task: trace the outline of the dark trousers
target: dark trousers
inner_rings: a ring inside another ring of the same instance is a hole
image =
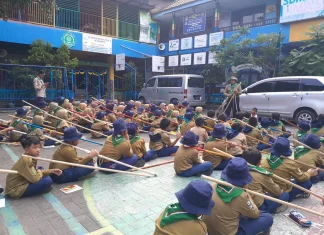
[[[101,166],[98,158],[98,160],[98,166],[102,167],[103,168],[111,169],[116,170],[125,171],[129,169],[129,167],[113,162],[102,163]],[[124,156],[120,159],[118,161],[125,163],[129,165],[134,166],[135,164],[138,160],[138,158],[136,154],[135,154],[131,157],[124,157]],[[111,173],[106,171],[101,171],[104,173],[109,173],[107,174]]]
[[[240,109],[239,105],[240,99],[239,97],[234,97],[231,101],[231,98],[229,97],[227,102],[225,106],[226,110],[225,109],[225,113],[229,118],[232,110],[233,114],[232,118],[233,116],[235,119],[236,113],[240,111]]]
[[[282,205],[283,204],[278,203],[265,199],[263,204],[259,207],[259,210],[262,211],[267,212],[272,214],[276,212],[276,209]],[[287,202],[289,199],[289,194],[287,192],[283,192],[279,197],[274,197],[280,200],[285,201]]]
[[[192,168],[182,172],[178,174],[179,176],[186,177],[190,177],[195,175],[200,174],[207,171],[212,168],[212,163],[207,161],[205,162],[200,164],[196,164],[192,166]]]
[[[224,170],[228,164],[230,160],[222,160],[218,166],[213,169],[215,170]]]
[[[242,216],[240,220],[239,225],[238,231],[236,235],[255,235],[268,230],[270,229],[273,223],[273,218],[271,214],[266,212],[260,212],[260,217],[256,219],[252,219]]]
[[[26,190],[21,197],[21,198],[26,197],[37,195],[42,193],[50,187],[53,183],[52,179],[48,176],[41,179],[41,180],[36,183],[32,184],[32,183],[29,184]]]
[[[289,192],[289,202],[290,202],[294,199],[295,199],[298,194],[301,194],[305,192],[301,190],[294,187],[293,186],[292,191]],[[310,180],[308,180],[304,182],[298,182],[295,180],[291,181],[295,184],[296,184],[306,189],[310,189],[312,186],[312,184]]]
[[[45,98],[43,97],[38,97],[36,98],[37,102],[37,103],[41,103],[45,102]]]
[[[56,141],[49,139],[45,139],[44,144],[44,146],[50,146],[54,145]]]

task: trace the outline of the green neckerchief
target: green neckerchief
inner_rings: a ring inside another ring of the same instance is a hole
[[[58,128],[58,127],[61,123],[63,120],[58,120],[56,124],[56,128]]]
[[[258,172],[265,175],[270,176],[271,176],[274,174],[270,172],[263,168],[256,166],[249,165],[250,171],[253,171]]]
[[[170,117],[172,112],[172,110],[169,110],[166,115],[166,117]]]
[[[197,215],[191,214],[185,211],[179,203],[175,203],[167,206],[163,213],[163,215],[160,224],[161,227],[171,224],[181,221],[186,220],[194,220],[198,219]]]
[[[150,118],[154,116],[154,114],[150,113],[149,112],[148,118]]]
[[[307,133],[307,132],[302,131],[298,130],[296,133],[296,135],[298,139],[299,141],[299,139],[304,137]]]
[[[135,135],[130,141],[131,145],[132,144],[141,139],[142,138],[138,135]]]
[[[271,168],[272,169],[274,170],[275,169],[281,165],[283,161],[284,160],[279,157],[275,156],[271,154],[269,158],[266,158],[266,159],[268,163]]]
[[[34,113],[34,115],[32,116],[40,115],[43,111],[39,109],[37,109]]]
[[[122,143],[126,141],[126,140],[123,136],[119,135],[113,135],[112,138],[112,143],[114,147],[115,147]]]
[[[317,132],[323,128],[323,127],[319,128],[311,128],[311,132],[312,134],[316,134]]]
[[[194,118],[194,120],[198,119],[200,117],[201,113],[195,113]]]
[[[238,85],[236,82],[235,84],[231,85],[233,84],[230,84],[230,94],[233,94],[234,90]]]
[[[295,160],[296,160],[302,156],[306,154],[311,150],[309,149],[308,149],[303,146],[299,146],[295,148],[294,155]]]
[[[62,107],[58,107],[54,109],[53,113],[56,114],[56,112],[60,110],[61,108]]]
[[[76,108],[77,113],[78,112],[81,112],[82,110],[78,108]]]
[[[182,125],[187,126],[192,120],[187,121],[187,120],[184,119],[184,120]]]
[[[20,123],[20,119],[16,119],[18,120],[15,120],[11,126],[15,128],[16,128],[16,126]]]
[[[232,187],[226,186],[219,184],[217,184],[216,187],[216,192],[219,197],[224,203],[228,203],[232,201],[234,199],[238,197],[242,194],[244,190],[239,188]]]
[[[276,127],[280,127],[284,125],[283,124],[280,120],[277,126],[276,124]]]
[[[218,138],[216,138],[211,137],[207,139],[206,142],[206,143],[211,142],[216,140]]]

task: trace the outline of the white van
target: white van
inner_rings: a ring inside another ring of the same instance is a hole
[[[280,113],[283,118],[293,119],[297,122],[304,120],[311,121],[315,119],[318,114],[324,114],[324,77],[308,76],[298,76],[294,77],[281,77],[265,79],[257,82],[244,89],[240,98],[240,105],[241,111],[250,111],[255,106],[258,110],[258,116],[271,116],[271,114],[275,112]]]
[[[148,80],[144,85],[139,94],[139,99],[143,104],[148,100],[154,103],[164,102],[168,104],[177,99],[181,103],[182,101],[187,100],[191,106],[201,106],[205,105],[205,88],[204,79],[201,75],[185,74],[179,74],[177,75],[167,75],[155,76]]]

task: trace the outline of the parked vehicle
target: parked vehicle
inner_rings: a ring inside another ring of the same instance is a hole
[[[200,106],[205,105],[205,88],[204,79],[201,75],[185,74],[179,74],[175,75],[167,75],[155,76],[148,80],[144,85],[139,94],[139,99],[143,104],[148,100],[154,103],[164,102],[165,103],[169,103],[175,100],[182,102],[183,100],[187,100],[191,106]]]
[[[280,113],[283,118],[292,119],[298,122],[301,120],[313,121],[318,114],[324,114],[324,77],[297,76],[299,77],[281,77],[265,79],[257,82],[244,89],[240,98],[240,105],[241,111],[249,111],[255,106],[258,110],[258,116],[271,116],[272,113],[276,112]]]

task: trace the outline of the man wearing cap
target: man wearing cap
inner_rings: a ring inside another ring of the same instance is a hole
[[[309,149],[303,146],[299,146],[295,148],[294,156],[295,160],[297,160],[306,164],[311,165],[315,170],[318,166],[320,168],[324,168],[324,159],[322,154],[318,153],[318,151],[321,147],[321,143],[319,138],[316,135],[312,134],[307,134],[302,138],[302,143],[312,148],[313,149]],[[318,175],[317,175],[310,178],[310,179],[313,184],[324,180],[324,172],[319,170]],[[309,170],[311,168],[309,167],[308,167],[303,164],[298,164],[301,170],[305,172]]]
[[[34,88],[36,92],[37,102],[45,102],[46,94],[46,88],[47,88],[49,83],[44,83],[43,78],[44,80],[45,74],[45,72],[41,70],[39,70],[38,75],[33,81]]]
[[[310,169],[306,172],[302,171],[299,167],[297,163],[288,159],[284,159],[291,156],[292,152],[290,148],[290,143],[288,139],[282,137],[278,137],[276,141],[270,149],[271,156],[267,158],[262,160],[261,166],[267,170],[289,181],[293,178],[292,182],[306,189],[311,189],[312,185],[310,178],[317,175],[317,169]],[[291,185],[277,179],[273,178],[274,182],[278,184],[283,191],[289,193],[289,202],[296,198],[308,198],[310,195],[301,190],[296,188]]]
[[[93,158],[97,156],[98,154],[97,150],[92,150],[87,157],[82,157],[78,156],[76,149],[72,146],[77,146],[82,136],[82,133],[79,133],[75,126],[64,129],[64,133],[63,140],[65,144],[60,145],[60,146],[55,152],[53,156],[53,160],[62,161],[66,162],[93,166]],[[93,176],[92,172],[93,174],[94,169],[90,169],[86,168],[69,166],[61,163],[57,163],[51,162],[49,166],[50,170],[56,168],[61,170],[64,172],[59,176],[55,175],[51,175],[52,180],[56,183],[60,184],[63,183],[72,182],[87,178]]]
[[[193,113],[195,112],[188,112],[184,115],[184,119],[180,128],[180,132],[182,136],[183,135],[193,127],[195,126],[195,122],[193,120],[195,114]]]
[[[198,155],[199,154],[195,147],[197,146],[199,137],[192,132],[188,130],[183,136],[181,141],[181,145],[175,155],[174,164],[174,170],[178,176],[186,177],[190,177],[196,175],[200,176],[201,174],[207,175],[211,175],[213,171],[212,164],[211,162],[207,161],[206,162],[200,159]]]
[[[104,138],[105,136],[98,134],[101,133],[102,133],[105,135],[110,135],[113,133],[110,130],[109,124],[105,121],[105,114],[102,112],[98,112],[96,115],[96,119],[98,120],[94,120],[94,122],[91,127],[92,130],[94,130],[99,133],[91,132],[92,138]],[[99,120],[101,121],[96,121]]]
[[[273,219],[271,214],[259,211],[259,210],[253,201],[249,193],[243,190],[252,182],[252,177],[246,161],[242,158],[238,157],[230,160],[226,168],[222,171],[221,178],[228,183],[241,188],[237,188],[226,186],[219,184],[213,184],[213,194],[212,198],[215,203],[215,205],[212,210],[211,216],[204,216],[202,220],[206,223],[209,234],[216,235],[257,235],[255,234],[265,235],[270,233],[270,229],[273,223]]]
[[[153,121],[151,125],[150,132],[152,132],[156,129],[159,129],[160,127],[161,120],[163,119],[162,114],[163,113],[159,110],[155,110],[154,114],[155,118]]]
[[[135,165],[139,167],[141,166],[137,164],[138,158],[136,154],[133,153],[132,147],[129,138],[127,130],[126,122],[122,119],[117,119],[113,124],[113,132],[112,136],[107,137],[105,143],[100,152],[100,154],[113,159],[133,166]],[[104,159],[98,158],[97,162],[100,167],[124,171],[129,169],[129,167]],[[139,164],[142,162],[140,160]],[[102,172],[105,173],[107,172]]]
[[[224,141],[227,134],[225,127],[223,124],[216,124],[213,130],[210,134],[211,135],[209,139],[207,139],[204,149],[211,151],[215,151],[213,149],[215,148],[220,150],[224,152],[227,152],[227,146]],[[203,160],[211,162],[213,166],[212,166],[214,170],[223,170],[227,165],[229,161],[229,159],[225,157],[216,155],[217,154],[205,152],[203,154]]]
[[[239,100],[240,102],[239,96],[240,96],[242,91],[241,86],[242,85],[238,84],[238,80],[236,77],[232,76],[229,81],[230,84],[227,85],[225,89],[224,94],[227,98],[227,101],[225,107],[227,107],[227,109],[225,111],[226,115],[229,116],[230,116],[232,110],[233,114],[233,117],[235,117],[237,111],[240,111],[239,104]]]
[[[311,127],[310,122],[309,122],[305,120],[301,120],[298,124],[299,130],[298,128],[297,132],[293,134],[293,139],[297,140],[297,141],[301,142],[305,135],[310,131]],[[293,140],[294,147],[300,146],[300,144],[299,144],[294,141]]]
[[[29,129],[28,130],[28,126],[19,118],[26,119],[27,119],[28,110],[24,108],[18,108],[16,111],[15,118],[13,118],[12,123],[11,121],[10,127],[12,127],[16,130],[22,132],[27,133]],[[13,142],[21,141],[22,139],[23,138],[27,136],[26,134],[16,133],[18,132],[12,131],[10,133],[10,141]]]
[[[204,235],[208,234],[207,228],[205,224],[201,219],[201,215],[210,215],[211,211],[215,204],[212,198],[213,191],[211,185],[206,182],[202,180],[194,180],[189,183],[186,187],[175,194],[178,200],[178,203],[171,204],[167,206],[165,210],[161,213],[155,224],[155,230],[153,235],[164,235],[168,234],[187,235]]]

